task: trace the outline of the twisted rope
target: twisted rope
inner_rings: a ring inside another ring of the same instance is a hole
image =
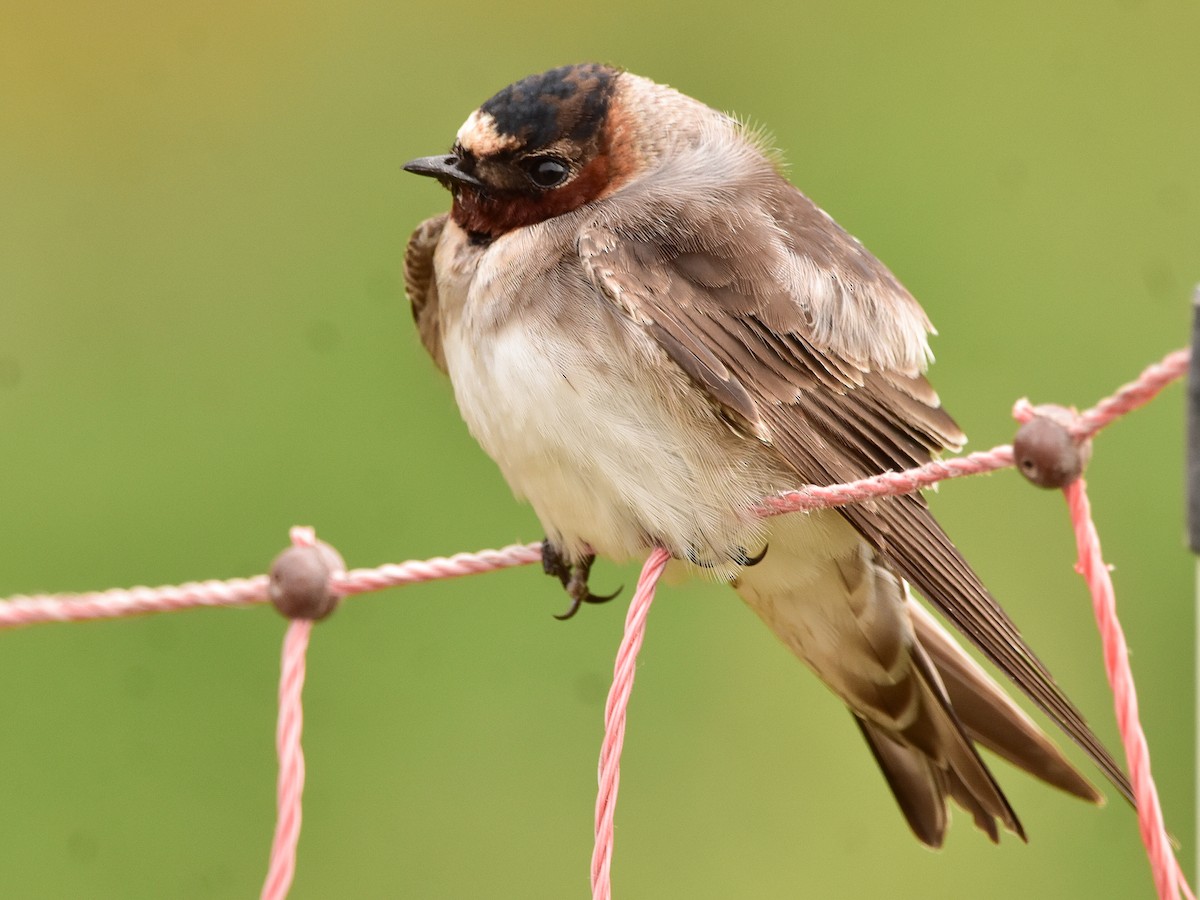
[[[311,619],[293,619],[289,624],[283,644],[276,743],[279,766],[277,781],[277,815],[268,871],[261,894],[261,900],[280,900],[288,895],[294,875],[302,815],[301,800],[305,776],[305,765],[301,742],[303,719],[301,697],[306,668],[306,653],[313,624]]]
[[[627,613],[623,637],[616,656],[613,681],[605,704],[605,734],[601,749],[598,771],[598,793],[595,816],[595,842],[591,866],[592,896],[598,900],[611,900],[611,864],[614,835],[614,819],[620,776],[620,759],[624,738],[627,708],[636,672],[636,661],[644,636],[646,618],[659,580],[671,556],[661,548],[656,548],[645,563]]]
[[[1181,890],[1189,900],[1195,900],[1171,848],[1156,787],[1151,772],[1149,747],[1138,716],[1138,701],[1124,633],[1117,616],[1115,594],[1109,567],[1104,563],[1099,536],[1093,521],[1084,479],[1079,478],[1064,489],[1075,533],[1078,557],[1076,569],[1085,580],[1092,595],[1094,615],[1103,639],[1104,665],[1113,696],[1118,726],[1125,752],[1138,810],[1139,831],[1151,863],[1155,885],[1160,900],[1176,900]]]
[[[169,612],[198,607],[241,606],[265,603],[268,599],[269,576],[260,575],[251,578],[186,583],[178,586],[138,587],[86,593],[47,595],[19,595],[0,601],[0,630],[36,624],[118,618],[148,613]],[[485,573],[541,561],[540,543],[511,545],[500,549],[384,565],[373,569],[358,569],[331,575],[330,590],[340,596],[348,596],[427,581]]]

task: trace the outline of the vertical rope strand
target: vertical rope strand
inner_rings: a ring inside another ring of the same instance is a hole
[[[1117,617],[1115,593],[1108,566],[1104,563],[1098,533],[1093,522],[1084,479],[1079,478],[1064,489],[1074,528],[1078,555],[1077,570],[1086,580],[1092,595],[1094,615],[1103,643],[1105,669],[1113,695],[1117,722],[1124,747],[1138,809],[1139,829],[1151,863],[1155,885],[1160,900],[1178,900],[1180,882],[1186,886],[1171,848],[1156,787],[1151,774],[1149,748],[1138,717],[1138,703],[1123,630]]]
[[[261,894],[261,900],[281,900],[288,895],[293,878],[302,816],[301,798],[306,775],[301,740],[303,717],[301,699],[306,667],[306,653],[313,624],[312,620],[296,619],[290,622],[283,645],[276,744],[280,764],[277,785],[277,818],[268,872]]]
[[[624,634],[617,653],[612,684],[605,707],[605,733],[600,755],[598,771],[598,794],[595,813],[595,842],[591,867],[592,892],[594,900],[611,900],[611,866],[614,836],[614,820],[620,774],[620,759],[625,731],[626,713],[636,671],[637,656],[643,641],[647,615],[654,597],[656,586],[670,558],[668,552],[658,547],[651,554],[644,565],[626,617]]]

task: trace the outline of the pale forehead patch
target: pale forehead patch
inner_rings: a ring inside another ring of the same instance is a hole
[[[457,132],[457,143],[477,156],[486,157],[503,151],[517,149],[521,143],[519,139],[512,135],[502,134],[498,131],[494,117],[490,113],[476,109]]]

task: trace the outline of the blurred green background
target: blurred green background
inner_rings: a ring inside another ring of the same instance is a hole
[[[672,9],[619,0],[595,8],[552,3],[0,3],[0,596],[261,573],[297,523],[312,524],[357,567],[540,538],[540,530],[464,430],[448,390],[413,335],[399,271],[409,230],[449,202],[437,186],[399,171],[409,157],[443,151],[471,109],[513,79],[564,62],[594,59],[621,64],[770,128],[796,182],[895,270],[937,322],[935,382],[979,450],[1011,439],[1014,398],[1087,405],[1186,339],[1191,285],[1200,279],[1200,114],[1195,49],[1200,13],[1192,0],[1055,4],[694,3]],[[602,709],[625,600],[559,623],[563,592],[535,569],[525,569],[354,599],[314,633],[306,700],[307,793],[295,898],[585,898]],[[943,853],[923,851],[908,832],[848,715],[726,589],[701,584],[665,589],[652,613],[627,735],[614,871],[619,898],[1151,897],[1134,815],[1121,801],[1098,811],[1044,788],[999,762],[995,767],[1031,838],[992,847],[960,813]],[[0,896],[29,898],[254,897],[265,869],[273,821],[275,695],[282,620],[257,608],[34,628],[0,637]],[[1089,475],[1097,519],[1116,578],[1167,819],[1193,872],[1193,564],[1182,534],[1182,390],[1178,388],[1101,437]],[[1100,653],[1062,501],[1005,474],[951,484],[931,499],[944,523],[1105,738],[1118,750]],[[599,565],[596,588],[632,587],[637,571]]]

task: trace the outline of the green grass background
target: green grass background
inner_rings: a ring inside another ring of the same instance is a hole
[[[437,185],[401,173],[404,160],[445,149],[468,112],[510,80],[563,62],[594,59],[620,64],[771,128],[797,183],[895,270],[940,327],[934,381],[979,450],[1011,439],[1014,398],[1087,405],[1187,339],[1190,286],[1200,278],[1200,86],[1195,53],[1200,13],[1192,1],[971,4],[851,2],[683,4],[216,2],[1,3],[0,23],[0,596],[261,573],[296,523],[312,524],[357,567],[540,538],[538,526],[464,430],[448,390],[413,335],[400,276],[402,246],[414,224],[448,205]],[[527,569],[356,598],[315,631],[305,700],[309,774],[295,898],[585,898],[602,706],[623,616],[623,600],[559,624],[563,592],[537,571]],[[1095,810],[995,765],[1031,837],[993,847],[959,814],[943,853],[925,852],[910,836],[848,715],[726,589],[698,584],[664,590],[652,614],[629,721],[614,865],[616,896],[634,898],[1117,898],[1153,896],[1133,814],[1121,801]],[[275,694],[282,621],[267,608],[35,628],[0,636],[0,896],[23,898],[255,897],[265,866],[273,822]],[[1115,576],[1167,818],[1193,871],[1193,562],[1182,541],[1182,389],[1104,434],[1089,472],[1097,519]],[[932,501],[943,522],[1101,733],[1116,748],[1112,708],[1062,501],[1006,473],[947,485]],[[596,587],[632,586],[636,570],[599,565]]]

